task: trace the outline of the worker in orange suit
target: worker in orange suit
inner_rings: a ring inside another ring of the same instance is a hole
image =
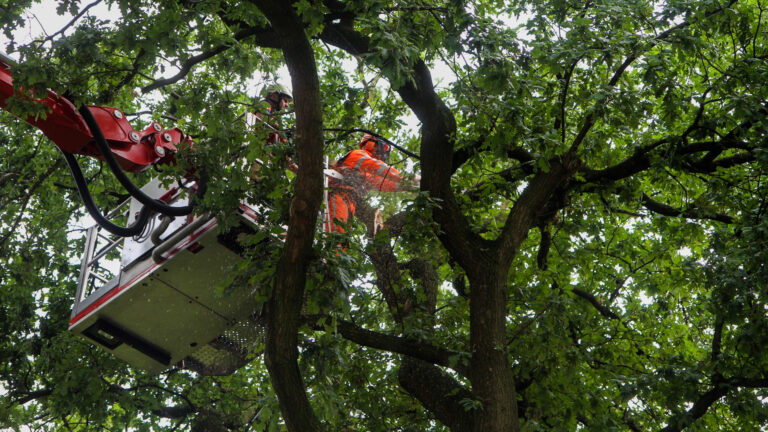
[[[399,171],[387,164],[391,150],[391,146],[382,140],[367,133],[360,143],[359,148],[351,151],[337,161],[333,168],[343,176],[343,181],[332,177],[329,181],[328,218],[324,225],[325,232],[342,233],[343,229],[337,222],[347,223],[355,213],[358,202],[363,199],[368,191],[374,190],[386,192],[415,189],[418,184],[402,181]]]

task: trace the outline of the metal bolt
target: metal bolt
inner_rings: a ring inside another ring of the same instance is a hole
[[[119,110],[115,110],[114,112],[113,110],[113,114],[116,118],[120,119],[124,116],[123,115]]]
[[[161,157],[165,156],[165,148],[161,146],[156,146],[155,149],[156,154]]]
[[[166,141],[170,142],[171,140],[172,139],[170,134],[168,133],[164,133],[163,135],[163,139]]]
[[[130,135],[130,139],[135,142],[138,142],[139,140],[139,134],[136,132],[131,132]]]
[[[160,124],[156,123],[153,123],[153,128],[157,131],[161,131],[162,128]]]

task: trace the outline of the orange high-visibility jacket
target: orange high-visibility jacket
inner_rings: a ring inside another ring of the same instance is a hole
[[[337,162],[333,168],[344,176],[344,180],[331,179],[329,183],[331,190],[329,195],[328,210],[330,221],[326,221],[325,228],[326,232],[343,232],[343,229],[334,223],[334,219],[344,222],[348,221],[355,213],[357,201],[365,196],[368,191],[373,190],[392,192],[399,190],[400,178],[398,170],[388,165],[365,150],[357,149],[351,151]]]
[[[397,191],[400,181],[399,171],[377,158],[367,151],[362,149],[357,149],[351,151],[337,162],[333,168],[344,176],[344,180],[338,186],[347,189],[353,189],[362,197],[366,191],[377,190],[387,192],[392,192]]]

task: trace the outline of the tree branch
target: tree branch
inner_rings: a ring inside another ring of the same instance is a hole
[[[583,176],[585,180],[584,182],[573,181],[570,186],[574,186],[589,183],[597,183],[601,184],[610,183],[629,177],[650,167],[650,159],[648,155],[651,151],[662,145],[671,141],[669,138],[664,138],[637,149],[632,156],[613,166],[598,170],[594,170],[587,168],[582,169]]]
[[[526,237],[529,231],[537,221],[537,217],[542,210],[549,211],[553,210],[547,206],[554,194],[569,177],[579,168],[581,161],[571,154],[567,154],[563,157],[549,161],[550,169],[546,172],[540,172],[532,179],[510,211],[500,236],[494,243],[498,251],[497,255],[500,264],[504,269],[509,268],[520,244]]]
[[[733,217],[722,214],[709,212],[699,208],[693,207],[683,210],[661,203],[652,199],[645,194],[642,195],[642,203],[646,208],[655,213],[674,217],[681,216],[690,219],[707,219],[730,224],[734,222]]]
[[[42,175],[37,180],[29,189],[22,205],[18,212],[18,214],[14,221],[8,228],[8,230],[0,241],[0,249],[4,246],[7,240],[15,233],[18,226],[33,195],[37,188],[61,166],[63,159],[57,159],[55,163]]]
[[[757,159],[752,152],[744,152],[732,156],[712,161],[707,156],[697,161],[691,162],[687,165],[693,172],[708,173],[714,172],[719,168],[726,168],[754,161]],[[718,152],[712,156],[712,159],[720,153]]]
[[[619,320],[621,318],[609,308],[601,303],[595,296],[587,292],[577,288],[572,288],[572,292],[578,296],[588,301],[600,314],[609,319]]]
[[[716,362],[720,356],[721,350],[722,338],[722,334],[724,325],[724,321],[721,317],[716,317],[714,332],[712,342],[711,358],[712,362]]]
[[[641,49],[631,52],[616,70],[603,91],[609,91],[616,85],[625,71],[642,53],[647,51],[666,39],[677,31],[692,25],[691,21],[685,21],[655,36]],[[588,133],[594,125],[596,121],[595,111],[593,109],[585,118],[581,128],[571,145],[570,152],[575,152]],[[727,9],[738,0],[731,0],[727,5],[705,14],[704,19],[708,18]],[[605,102],[596,102],[595,107]]]
[[[559,126],[561,133],[561,144],[565,144],[567,124],[566,117],[566,107],[567,97],[574,70],[578,63],[583,57],[583,55],[577,58],[571,63],[570,68],[566,71],[566,75],[561,80],[563,84],[560,96],[560,114],[559,123],[561,123],[555,127]]]
[[[109,90],[113,94],[123,87],[131,82],[135,76],[139,74],[140,60],[148,53],[142,48],[141,48],[134,59],[131,71],[112,89]]]
[[[664,138],[637,149],[634,154],[618,164],[599,170],[595,170],[587,168],[582,169],[584,181],[572,181],[569,188],[590,183],[605,184],[612,183],[632,176],[651,167],[650,152],[665,144],[670,144],[675,141],[671,138]],[[675,152],[680,155],[688,155],[701,152],[718,153],[731,149],[743,149],[747,152],[714,161],[707,161],[706,156],[698,161],[688,162],[687,166],[695,172],[703,172],[708,173],[713,172],[718,168],[725,168],[753,161],[756,159],[750,151],[750,147],[748,143],[730,137],[719,141],[708,141],[698,142],[678,148]]]
[[[276,268],[271,294],[265,308],[267,321],[266,328],[265,361],[287,429],[292,432],[318,432],[323,429],[310,404],[298,363],[298,332],[307,276],[307,269],[312,257],[315,229],[323,195],[323,126],[319,79],[313,48],[305,33],[302,19],[298,16],[293,4],[279,0],[252,0],[267,18],[279,39],[281,48],[290,76],[295,99],[296,137],[295,141],[297,152],[302,158],[296,177],[293,197],[291,201],[287,234]]]
[[[419,60],[412,66],[408,81],[396,90],[421,122],[422,139],[421,144],[422,178],[421,187],[423,191],[428,191],[441,204],[433,209],[434,218],[441,227],[443,233],[450,232],[451,236],[440,234],[440,240],[463,268],[477,268],[477,254],[483,255],[490,246],[490,242],[473,232],[468,222],[462,213],[450,186],[450,178],[453,172],[453,160],[444,156],[453,153],[453,138],[456,128],[455,120],[451,112],[435,92],[429,70],[423,60]],[[369,39],[355,30],[350,20],[343,20],[338,23],[327,23],[320,35],[320,39],[353,55],[360,55],[371,52]],[[482,245],[472,248],[467,245]]]
[[[763,388],[768,387],[768,378],[733,377],[719,382],[711,389],[703,394],[695,401],[690,409],[684,412],[675,415],[671,417],[666,427],[662,428],[659,432],[680,432],[705,414],[711,406],[724,396],[731,390],[738,387],[755,388]]]
[[[194,66],[219,54],[225,51],[233,46],[231,42],[225,42],[209,50],[190,58],[181,65],[179,73],[169,78],[157,80],[142,88],[142,93],[146,93],[151,91],[177,82],[184,78],[191,70]],[[233,40],[240,41],[249,37],[258,35],[262,35],[261,43],[270,45],[274,42],[271,30],[265,28],[260,26],[252,26],[254,27],[245,28],[239,31],[233,36]]]
[[[403,354],[398,375],[400,385],[404,389],[453,431],[470,431],[475,419],[473,413],[466,410],[462,402],[472,398],[472,394],[453,378],[433,364],[437,364],[454,370],[464,377],[469,377],[470,369],[462,360],[469,358],[460,353],[442,349],[427,342],[381,334],[362,329],[349,323],[343,322],[338,324],[338,330],[343,336],[360,344]],[[425,312],[426,319],[420,321],[419,329],[426,332],[433,331],[436,298],[439,282],[435,269],[426,259],[417,258],[405,263],[399,264],[389,242],[377,242],[369,255],[377,274],[377,283],[395,320],[403,327],[407,326],[405,318],[417,310]],[[394,290],[402,278],[402,271],[406,269],[422,289],[422,293],[410,293],[406,290]],[[362,202],[357,212],[366,222],[372,236],[373,210]]]
[[[188,406],[165,406],[152,410],[152,414],[156,415],[156,416],[168,419],[183,419],[188,417],[196,412],[192,407]]]
[[[50,389],[43,389],[30,392],[9,402],[8,406],[17,405],[23,405],[31,401],[49,396],[54,392]]]
[[[472,155],[481,150],[481,146],[485,143],[485,138],[488,134],[486,133],[479,138],[468,145],[466,145],[453,152],[452,161],[452,174],[467,161]],[[518,160],[521,164],[526,174],[530,174],[533,172],[533,168],[530,163],[534,160],[533,155],[529,152],[521,147],[516,147],[511,149],[507,150],[507,156],[512,159]],[[492,130],[496,127],[490,129]]]
[[[41,45],[47,42],[52,40],[58,35],[63,33],[72,26],[76,22],[90,9],[95,6],[99,4],[103,0],[95,0],[95,1],[87,5],[71,20],[64,26],[56,32],[48,36],[44,39],[36,42]]]
[[[474,416],[483,414],[466,410],[464,402],[473,399],[473,395],[454,379],[433,365],[417,360],[405,357],[398,372],[398,379],[401,385],[408,393],[412,395],[453,432],[471,432],[474,421]]]
[[[342,337],[359,345],[405,355],[422,361],[452,369],[467,378],[469,371],[467,367],[457,360],[463,353],[443,349],[427,342],[420,342],[413,339],[399,337],[365,329],[347,321],[335,321],[337,330]],[[318,316],[306,316],[306,320],[315,329],[320,330],[324,328],[315,324],[322,317]]]

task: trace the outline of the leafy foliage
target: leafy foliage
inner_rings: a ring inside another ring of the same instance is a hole
[[[12,72],[18,88],[67,92],[75,102],[119,106],[139,128],[151,121],[170,122],[194,136],[198,147],[162,173],[169,179],[191,165],[205,165],[213,179],[200,210],[225,214],[246,195],[260,204],[264,229],[250,240],[249,261],[217,289],[222,293],[256,283],[275,314],[292,270],[302,275],[297,322],[296,364],[304,390],[292,400],[274,364],[257,359],[229,377],[205,377],[176,367],[156,377],[132,368],[66,331],[77,276],[83,212],[56,149],[42,136],[8,113],[0,115],[0,426],[16,430],[293,431],[300,413],[331,431],[758,430],[767,426],[768,306],[766,166],[768,162],[768,67],[764,0],[566,1],[481,0],[236,2],[206,1],[148,2],[111,0],[111,16],[97,16],[80,2],[60,1],[57,9],[79,17],[70,28],[25,44],[10,42],[5,48],[21,60]],[[342,236],[316,233],[312,250],[292,251],[289,243],[260,241],[302,229],[290,198],[300,195],[307,159],[306,117],[315,93],[321,98],[324,155],[336,160],[356,145],[357,129],[373,131],[420,155],[418,160],[393,153],[393,164],[408,176],[421,172],[421,191],[371,196]],[[264,131],[237,118],[253,109],[261,88],[279,77],[285,61],[291,74],[296,106],[278,119],[281,128],[295,132],[287,142],[266,143]],[[83,160],[86,175],[100,206],[114,206],[125,194],[97,160]],[[320,87],[306,85],[313,72],[296,68],[290,53],[298,42],[311,44]],[[7,37],[22,24],[27,2],[0,4],[0,26]],[[290,254],[310,257],[305,267],[285,270],[282,265]],[[9,101],[16,115],[36,111],[23,97]],[[374,207],[387,219],[383,231],[373,230]],[[299,174],[285,172],[286,157],[299,160]],[[298,39],[280,26],[286,21],[304,30]]]

